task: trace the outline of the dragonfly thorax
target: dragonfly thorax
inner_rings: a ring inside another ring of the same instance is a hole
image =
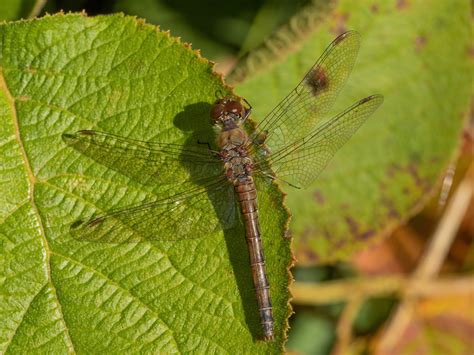
[[[220,156],[224,163],[226,178],[235,185],[247,182],[251,180],[252,170],[253,166],[251,158],[248,155],[247,147],[248,137],[244,131],[238,127],[229,131],[222,131],[219,136],[218,139],[219,146],[221,147]]]
[[[247,134],[246,134],[241,128],[237,127],[229,130],[221,130],[217,138],[217,143],[219,147],[223,150],[230,150],[236,147],[241,147],[247,142],[248,138]]]

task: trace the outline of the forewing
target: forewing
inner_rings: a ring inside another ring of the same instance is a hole
[[[130,139],[92,130],[82,130],[72,134],[63,134],[63,140],[70,146],[101,164],[109,168],[119,172],[143,184],[163,185],[174,184],[178,181],[192,181],[199,185],[202,180],[206,180],[211,176],[223,174],[223,164],[216,154],[206,147],[197,146],[190,148],[185,148],[181,145],[175,144],[148,142]]]
[[[300,83],[258,124],[256,131],[257,138],[262,133],[266,134],[266,143],[271,151],[277,151],[289,144],[302,138],[316,126],[317,122],[323,119],[333,105],[341,89],[344,85],[354,65],[360,45],[360,35],[354,31],[350,31],[341,35],[334,40],[311,68]]]
[[[108,243],[134,243],[149,240],[165,241],[174,240],[200,238],[216,231],[232,227],[235,221],[235,201],[232,187],[225,178],[216,176],[213,182],[204,187],[200,187],[177,194],[169,198],[151,201],[116,210],[88,219],[75,222],[71,227],[71,233],[74,238],[81,241]]]
[[[255,171],[267,171],[267,163],[269,163],[277,179],[281,180],[297,187],[306,187],[316,179],[334,155],[351,137],[364,122],[383,102],[383,96],[379,95],[373,95],[361,100],[330,120],[321,124],[305,137],[297,140],[291,144],[273,153],[268,159],[256,164]]]

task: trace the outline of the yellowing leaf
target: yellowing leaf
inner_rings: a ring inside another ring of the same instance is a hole
[[[254,105],[254,117],[258,122],[296,85],[329,43],[340,33],[347,30],[357,30],[361,35],[361,49],[353,71],[335,106],[333,114],[340,112],[361,98],[377,93],[385,97],[384,104],[337,154],[320,178],[309,189],[299,190],[287,188],[289,208],[294,217],[291,226],[295,240],[296,255],[300,264],[312,264],[327,260],[348,258],[355,249],[360,249],[412,215],[430,196],[459,146],[459,140],[469,106],[473,71],[471,22],[468,1],[422,0],[405,1],[343,0],[322,8],[319,3],[305,9],[291,20],[288,25],[274,35],[256,51],[243,58],[231,75],[237,86],[236,91]],[[299,117],[294,116],[294,125],[298,125]]]

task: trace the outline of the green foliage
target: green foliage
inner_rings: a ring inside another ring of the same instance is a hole
[[[67,146],[60,137],[65,132],[74,132],[80,129],[94,129],[136,139],[161,141],[183,145],[188,139],[210,133],[208,114],[209,104],[229,92],[208,62],[167,34],[132,18],[118,15],[89,18],[82,15],[57,15],[35,20],[0,25],[0,50],[0,223],[0,352],[13,353],[97,353],[112,352],[276,353],[282,349],[288,314],[288,267],[291,260],[288,240],[282,237],[288,214],[282,207],[282,196],[274,186],[260,192],[261,224],[276,322],[276,340],[273,344],[256,341],[261,332],[242,225],[197,239],[171,242],[146,241],[126,244],[90,243],[74,240],[69,232],[72,223],[93,213],[146,200],[158,192],[157,187],[141,184],[138,179],[111,170]],[[201,210],[196,218],[206,218],[215,215],[214,210]]]
[[[335,329],[335,325],[333,321],[327,318],[319,317],[316,315],[308,312],[298,315],[292,323],[291,326],[291,333],[287,346],[288,350],[306,355],[319,354],[329,354],[336,338]]]
[[[339,31],[354,29],[361,33],[362,39],[360,54],[346,88],[341,94],[333,113],[339,112],[361,98],[377,92],[385,96],[385,103],[339,152],[325,171],[309,190],[293,190],[288,187],[288,206],[293,215],[292,224],[297,259],[301,263],[316,263],[327,260],[348,258],[354,250],[365,245],[414,213],[436,187],[441,175],[458,148],[460,134],[468,108],[471,89],[472,58],[469,57],[471,36],[468,1],[427,1],[393,2],[368,0],[355,2],[339,1],[334,8],[312,6],[299,14],[257,50],[241,60],[230,77],[237,85],[236,90],[238,94],[248,99],[255,108],[254,118],[258,121],[299,82],[307,70]]]
[[[5,0],[0,2],[0,20],[13,20],[22,18],[33,17],[37,15],[43,6],[46,0]]]
[[[202,0],[198,2],[193,0],[180,1],[160,0],[119,0],[114,5],[114,10],[141,17],[152,23],[159,25],[163,29],[170,29],[175,36],[181,36],[187,43],[193,43],[194,48],[199,48],[206,57],[216,60],[232,54],[243,53],[257,45],[280,24],[284,23],[294,11],[309,0],[268,0],[264,1],[260,0],[241,1],[233,0],[217,3],[211,0]]]
[[[248,2],[230,1],[223,2],[216,6],[216,1],[201,1],[197,2],[192,0],[176,2],[172,1],[146,0],[139,1],[127,0],[120,0],[115,4],[114,11],[120,11],[146,18],[150,22],[157,24],[164,30],[171,30],[173,35],[182,37],[187,42],[202,50],[203,55],[211,58],[231,53],[243,42],[252,20],[251,14],[261,5],[259,1]]]
[[[357,334],[367,334],[371,332],[375,332],[390,315],[397,301],[393,298],[387,297],[384,298],[380,297],[378,298],[372,298],[365,301],[361,306],[353,325],[354,331]]]
[[[195,240],[176,242],[147,242],[125,245],[80,243],[69,236],[70,223],[96,212],[141,201],[160,192],[156,189],[105,167],[67,147],[61,139],[61,133],[92,128],[132,138],[185,144],[196,137],[212,137],[207,120],[208,104],[229,91],[213,73],[208,63],[167,35],[132,18],[117,16],[91,18],[71,15],[0,25],[0,319],[0,352],[16,353],[21,352],[174,352],[280,352],[287,319],[289,244],[282,236],[287,215],[281,206],[281,196],[274,188],[260,192],[261,223],[277,324],[278,339],[273,345],[256,342],[260,329],[242,226]],[[372,93],[381,93],[387,98],[383,106],[346,145],[310,190],[290,191],[287,200],[293,216],[292,226],[298,260],[309,264],[344,257],[413,214],[430,193],[457,148],[464,115],[468,108],[472,68],[468,1],[314,1],[271,38],[241,60],[228,79],[237,83],[237,92],[253,103],[256,120],[262,118],[298,81],[335,36],[346,29],[355,29],[362,34],[362,48],[353,73],[333,113]],[[266,31],[279,21],[265,16],[275,10],[272,5],[263,6],[254,22],[244,6],[214,9],[208,17],[196,16],[197,11],[207,10],[204,4],[182,16],[174,4],[149,0],[145,10],[134,7],[140,2],[121,0],[120,9],[144,16],[211,56],[233,51],[243,40],[247,49],[255,46]],[[0,20],[29,16],[32,2],[11,0],[0,3]],[[334,336],[327,323],[327,336],[315,340],[320,344],[307,344],[307,350],[329,348]],[[215,218],[215,211],[201,211],[203,218]],[[310,327],[319,320],[305,319],[306,324]],[[188,26],[190,18],[202,23]],[[222,18],[218,9],[230,15]]]

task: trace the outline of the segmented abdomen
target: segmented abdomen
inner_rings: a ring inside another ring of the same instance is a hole
[[[274,337],[274,324],[270,294],[270,288],[266,273],[265,266],[263,249],[260,232],[257,203],[257,193],[253,181],[249,180],[247,182],[233,185],[239,203],[240,209],[243,219],[250,260],[253,279],[259,310],[265,340],[272,340]]]

